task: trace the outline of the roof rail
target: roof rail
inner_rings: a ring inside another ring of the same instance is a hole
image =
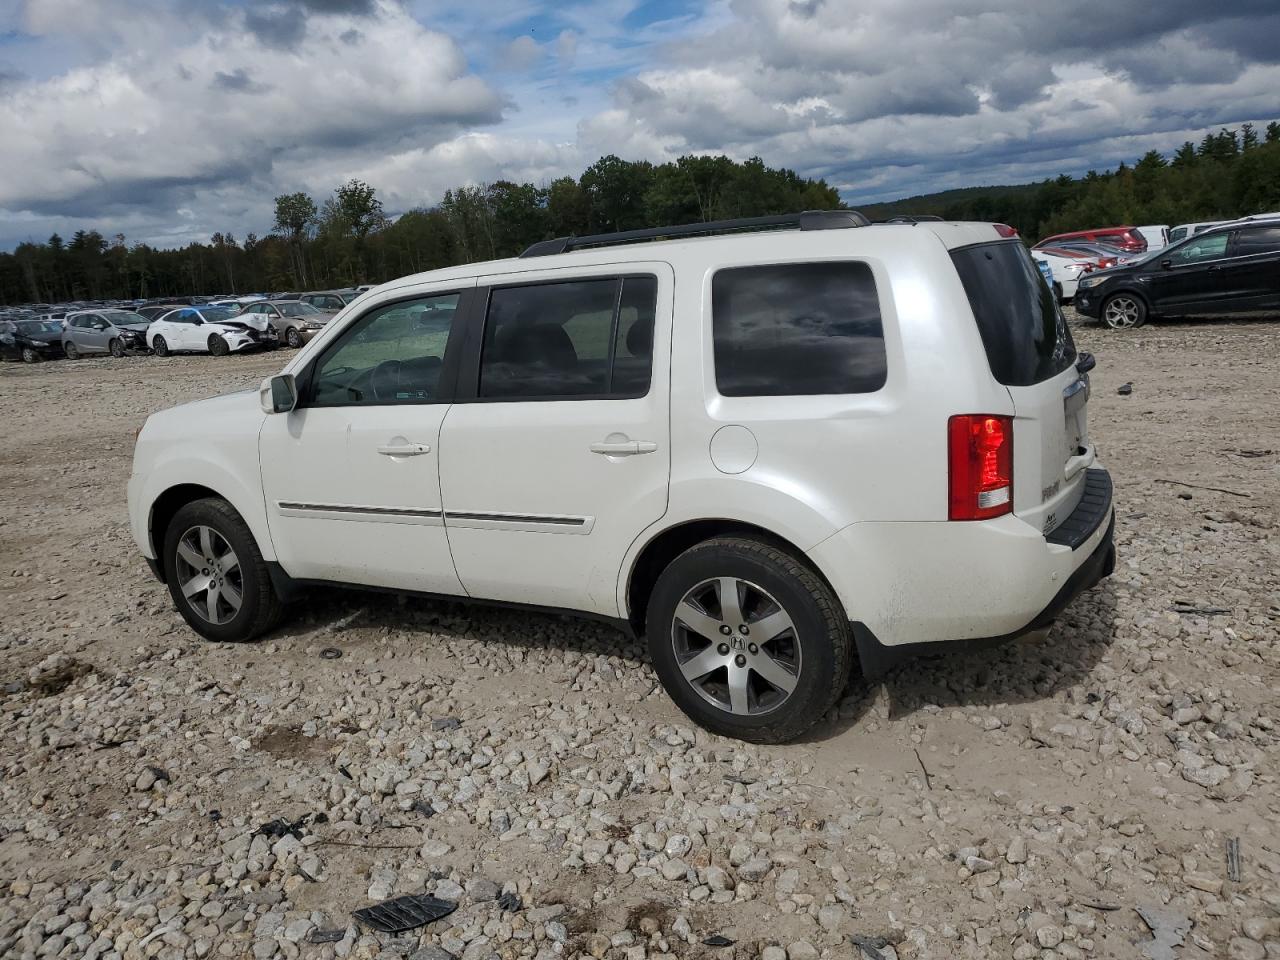
[[[577,237],[563,237],[534,243],[519,255],[523,258],[554,255],[584,248],[622,245],[636,242],[683,237],[783,229],[797,229],[804,231],[853,228],[870,225],[870,220],[860,213],[852,210],[823,210],[781,215],[734,219],[641,229]]]

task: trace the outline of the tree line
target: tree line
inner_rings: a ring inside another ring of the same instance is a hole
[[[167,250],[80,230],[68,242],[56,234],[44,243],[22,243],[11,253],[0,253],[0,303],[164,297],[178,295],[339,288],[467,262],[513,256],[538,240],[667,224],[774,214],[806,209],[835,209],[842,205],[837,191],[820,179],[803,178],[792,170],[768,167],[758,157],[740,163],[725,157],[687,157],[658,165],[605,156],[577,177],[563,177],[543,186],[505,181],[448,190],[439,205],[411,210],[392,220],[386,216],[374,186],[352,179],[320,204],[304,192],[283,195],[275,199],[275,224],[270,235],[237,237],[230,231],[214,233],[210,241]]]
[[[1176,224],[1238,217],[1263,212],[1280,212],[1280,122],[1272,121],[1261,133],[1249,122],[1239,128],[1207,133],[1198,144],[1188,141],[1167,157],[1152,149],[1131,165],[1121,163],[1114,171],[1090,171],[1080,178],[1062,176],[1029,185],[963,189],[861,208],[870,216],[881,219],[904,213],[937,215],[949,220],[976,220],[1009,223],[1026,238],[1038,238],[1066,231],[1113,225]]]
[[[216,232],[209,241],[167,250],[80,230],[68,242],[56,234],[43,243],[22,243],[11,253],[0,253],[0,304],[334,288],[373,282],[461,263],[511,256],[545,238],[845,206],[833,186],[784,168],[770,168],[758,157],[740,163],[724,156],[687,156],[662,165],[605,156],[577,177],[563,177],[543,186],[505,181],[448,190],[439,205],[409,210],[393,220],[387,217],[374,187],[354,179],[319,204],[304,192],[276,197],[274,230],[264,237]],[[1189,141],[1167,157],[1153,149],[1130,166],[1016,186],[969,188],[861,208],[875,220],[902,214],[934,214],[949,219],[1005,222],[1029,239],[1071,229],[1121,224],[1174,224],[1280,210],[1280,122],[1270,122],[1260,134],[1251,124],[1207,133],[1198,144]]]

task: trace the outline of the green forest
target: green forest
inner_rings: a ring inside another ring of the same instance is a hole
[[[335,288],[388,279],[454,264],[512,256],[535,241],[555,237],[844,206],[837,191],[821,179],[803,178],[792,170],[769,167],[758,157],[740,163],[723,156],[687,156],[668,163],[631,162],[607,155],[575,178],[563,177],[545,185],[504,181],[448,190],[438,206],[409,210],[393,220],[385,215],[375,187],[353,179],[320,203],[303,192],[276,197],[274,230],[265,236],[218,231],[206,242],[166,250],[82,229],[68,239],[56,235],[0,254],[0,304]],[[1155,151],[1117,169],[1017,186],[974,187],[860,207],[873,220],[908,214],[1009,223],[1028,239],[1068,230],[1120,224],[1174,224],[1280,210],[1280,122],[1270,122],[1261,133],[1251,125],[1207,133],[1198,144],[1188,141],[1168,158]]]

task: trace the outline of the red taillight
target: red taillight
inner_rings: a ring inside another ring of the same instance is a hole
[[[999,223],[994,224],[997,233],[1003,238],[1015,238],[1019,236],[1018,231],[1010,225]]]
[[[1011,512],[1013,496],[1012,453],[1012,417],[979,414],[952,416],[948,424],[949,482],[949,520],[981,520],[996,517]]]

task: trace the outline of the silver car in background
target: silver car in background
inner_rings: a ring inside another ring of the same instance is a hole
[[[260,316],[266,319],[275,329],[280,338],[291,347],[298,348],[318,333],[334,317],[334,312],[326,312],[310,304],[295,300],[259,301],[244,308],[242,316]]]
[[[67,315],[61,339],[67,359],[73,360],[83,355],[108,353],[115,357],[122,357],[131,351],[147,352],[146,332],[150,324],[148,319],[134,312],[115,309],[71,312]]]

